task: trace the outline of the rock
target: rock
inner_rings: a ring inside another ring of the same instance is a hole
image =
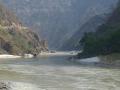
[[[35,53],[40,53],[40,51],[44,51],[47,50],[47,44],[45,40],[40,39],[38,35],[34,32],[32,31],[28,28],[23,25],[22,22],[20,22],[16,15],[10,10],[6,8],[3,4],[0,3],[0,54],[6,54],[19,55],[20,53],[24,54],[22,53],[33,53],[35,50]]]
[[[11,83],[7,82],[9,83],[1,82],[0,83],[0,90],[10,90],[10,85],[9,84]]]
[[[33,58],[34,56],[35,55],[29,54],[24,54],[24,58]]]

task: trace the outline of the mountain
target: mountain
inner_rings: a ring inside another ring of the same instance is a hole
[[[61,47],[63,43],[67,41],[77,30],[91,18],[97,15],[102,15],[103,13],[107,13],[111,11],[111,8],[116,4],[117,0],[78,0],[0,0],[4,3],[10,8],[14,10],[24,23],[25,25],[29,26],[35,30],[41,36],[48,41],[50,48],[56,48],[54,49]]]
[[[35,33],[28,29],[30,28],[23,26],[23,25],[18,19],[14,13],[9,10],[4,6],[0,3],[0,53],[13,54],[18,55],[26,53],[31,53],[36,54],[40,52],[42,50],[46,50],[47,48],[44,43],[46,42],[44,41],[40,41],[38,37]]]
[[[83,47],[83,53],[78,55],[80,57],[89,57],[99,55],[104,55],[114,53],[120,53],[120,1],[119,1],[117,6],[113,12],[109,17],[107,21],[99,27],[97,31],[92,33],[93,32],[89,33],[86,33],[80,42],[80,43]]]
[[[66,41],[60,49],[65,50],[76,50],[81,49],[79,46],[79,42],[84,35],[85,32],[95,32],[99,26],[103,24],[106,20],[107,19],[107,15],[97,15],[91,18],[84,24],[82,26],[79,30],[75,32],[69,40],[67,40],[67,43]]]

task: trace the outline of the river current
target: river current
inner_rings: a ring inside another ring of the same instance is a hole
[[[12,83],[12,90],[120,90],[120,59],[119,57],[120,55],[110,55],[112,56],[98,57],[91,58],[79,60],[68,60],[68,56],[61,56],[43,57],[31,59],[18,59],[4,60],[0,60],[0,80],[8,82],[7,81],[13,82]]]

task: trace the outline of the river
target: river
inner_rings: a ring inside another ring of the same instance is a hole
[[[120,55],[109,55],[111,56],[101,57],[96,57],[87,59],[77,60],[68,60],[68,56],[61,56],[43,57],[31,59],[18,59],[4,60],[0,60],[0,80],[5,81],[11,81],[12,83],[12,90],[120,90],[120,56],[119,58]],[[114,64],[113,62],[114,60]]]

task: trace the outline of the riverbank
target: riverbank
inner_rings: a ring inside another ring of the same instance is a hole
[[[51,52],[42,52],[35,57],[51,56],[75,56],[79,53],[76,51],[70,51],[66,52],[62,51],[58,51],[53,53]],[[0,59],[10,59],[23,58],[34,58],[34,55],[32,54],[25,54],[22,56],[15,55],[5,54],[1,54],[0,57]]]
[[[4,59],[17,58],[22,58],[22,56],[13,55],[5,54],[1,54],[0,57],[0,59]]]
[[[64,51],[58,51],[53,53],[49,52],[43,52],[38,55],[38,57],[43,56],[75,56],[79,53],[75,51],[62,52]]]

